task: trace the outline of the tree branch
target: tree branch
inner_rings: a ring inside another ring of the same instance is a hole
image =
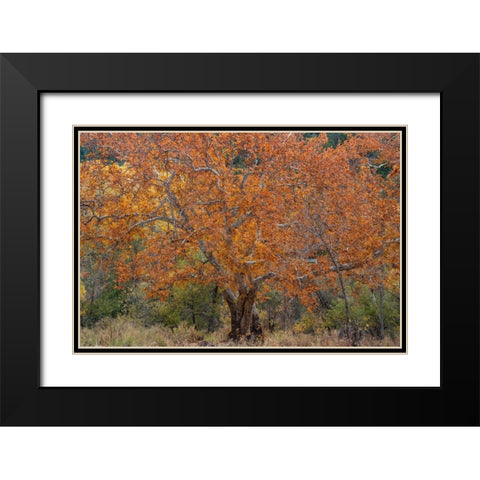
[[[228,231],[230,232],[235,229],[242,225],[247,219],[253,215],[253,212],[250,211],[245,214],[245,215],[238,219],[232,224],[228,227]]]
[[[268,272],[268,273],[255,278],[252,282],[256,285],[258,285],[262,282],[277,275],[275,272]]]

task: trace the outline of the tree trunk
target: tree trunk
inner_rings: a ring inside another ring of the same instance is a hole
[[[262,336],[263,330],[262,332],[262,327],[260,321],[259,314],[257,310],[255,303],[253,306],[252,313],[252,320],[250,329],[251,335],[255,337],[255,338],[259,338]]]
[[[384,339],[385,333],[385,325],[384,318],[383,305],[384,293],[383,286],[382,284],[379,288],[379,313],[380,333],[380,338]]]
[[[230,311],[231,319],[231,329],[229,336],[233,341],[237,342],[241,340],[257,340],[262,334],[262,328],[260,322],[259,315],[255,303],[257,292],[256,288],[242,289],[236,300],[228,296],[225,297]]]
[[[208,322],[207,329],[209,333],[210,333],[214,332],[216,328],[218,323],[218,319],[216,314],[217,310],[217,305],[219,300],[218,289],[219,291],[218,285],[215,285],[213,290],[212,299],[212,304],[211,313],[208,317]]]
[[[339,281],[341,287],[342,295],[344,302],[346,319],[345,320],[345,331],[347,339],[351,342],[354,347],[355,345],[354,339],[352,337],[353,332],[352,331],[350,319],[350,314],[349,303],[347,294],[342,275],[337,265],[337,273]]]
[[[336,271],[341,288],[345,309],[345,314],[346,318],[344,327],[345,335],[348,340],[352,345],[352,346],[356,346],[356,342],[353,334],[350,319],[350,311],[348,298],[345,287],[343,278],[339,264],[332,250],[328,245],[325,240],[321,231],[322,230],[318,230],[318,234],[333,264],[335,271]]]

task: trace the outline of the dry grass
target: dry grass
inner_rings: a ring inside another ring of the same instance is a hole
[[[182,324],[173,329],[157,325],[149,327],[145,327],[131,319],[125,318],[104,320],[98,323],[92,328],[82,328],[80,334],[81,346],[86,347],[231,347],[244,346],[248,348],[249,344],[236,344],[227,340],[228,330],[225,326],[213,333],[196,331],[194,327]],[[338,339],[338,333],[334,331],[318,335],[278,331],[271,333],[266,333],[262,344],[257,344],[253,346],[272,347],[339,347],[348,346],[344,339]],[[382,340],[372,337],[364,337],[359,346],[367,347],[374,346],[390,347],[400,345],[398,340],[387,337]]]

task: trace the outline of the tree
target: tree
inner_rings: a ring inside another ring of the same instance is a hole
[[[217,286],[228,306],[231,318],[230,336],[233,340],[261,338],[262,330],[256,305],[260,290],[277,289],[306,300],[317,287],[315,278],[335,273],[342,284],[342,272],[361,271],[363,275],[386,252],[389,240],[393,242],[391,226],[399,223],[397,190],[393,186],[398,173],[394,134],[348,134],[333,145],[327,135],[307,136],[300,132],[116,132],[112,133],[81,133],[81,144],[85,152],[81,168],[81,226],[82,248],[92,245],[106,252],[115,252],[116,271],[119,283],[139,279],[148,286],[149,296],[165,299],[173,285],[192,283]],[[379,162],[391,164],[391,172],[386,178],[377,174]],[[372,213],[383,220],[382,226],[372,226]],[[132,252],[132,240],[142,247]]]
[[[306,288],[309,280],[311,285],[316,285],[315,277],[319,276],[335,278],[338,282],[344,303],[346,337],[351,338],[350,324],[351,320],[349,301],[345,282],[346,278],[359,279],[375,288],[378,284],[381,292],[386,271],[399,274],[400,212],[400,185],[398,176],[400,164],[398,133],[384,134],[359,133],[324,151],[320,162],[313,154],[306,158],[303,168],[306,199],[302,206],[302,221],[298,223],[298,235],[303,237],[303,242],[307,247],[306,253],[310,256],[311,273],[302,275],[304,297],[312,293]],[[312,298],[303,298],[307,304]]]

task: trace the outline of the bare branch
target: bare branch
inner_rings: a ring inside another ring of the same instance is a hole
[[[373,253],[374,256],[379,256],[384,253],[385,248],[389,245],[393,243],[400,243],[400,238],[396,238],[385,242],[385,243],[382,247]]]
[[[224,269],[218,260],[212,252],[208,250],[203,239],[202,239],[200,240],[199,241],[199,245],[200,249],[210,263],[217,271],[223,275],[227,275]]]
[[[285,223],[279,223],[275,225],[280,228],[285,228],[289,227],[293,225],[299,224],[299,222],[297,221],[291,221],[293,222]]]
[[[237,299],[235,295],[232,290],[228,287],[224,289],[224,295],[227,301],[227,302],[232,303],[232,304],[236,302]]]
[[[354,269],[358,267],[360,265],[353,263],[342,264],[336,263],[335,265],[330,267],[330,270],[333,271],[345,271]]]
[[[192,164],[192,167],[195,173],[196,172],[209,171],[218,177],[220,176],[218,172],[214,169],[210,167],[194,167]]]
[[[247,171],[244,176],[241,183],[241,189],[243,190],[245,186],[247,180],[251,173],[250,171]]]
[[[257,285],[266,280],[273,277],[277,276],[278,275],[274,272],[267,272],[269,273],[260,276],[254,279],[254,284]]]
[[[228,231],[230,232],[235,229],[242,225],[247,219],[253,215],[253,212],[250,211],[248,212],[228,227]]]
[[[177,219],[164,216],[157,216],[138,222],[133,225],[128,229],[127,233],[131,232],[134,228],[146,225],[147,224],[157,221],[163,221],[170,224],[175,225],[180,228],[182,228],[182,226],[178,224],[178,220]]]

